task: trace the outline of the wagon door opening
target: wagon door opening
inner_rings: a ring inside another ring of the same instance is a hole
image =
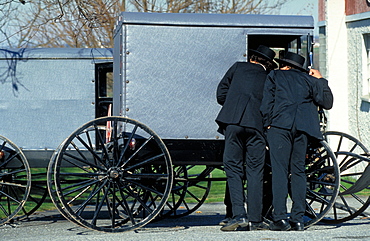
[[[96,104],[95,117],[97,118],[101,117],[106,116],[108,115],[109,105],[113,103],[113,63],[102,63],[100,64],[96,64],[95,71],[95,80],[96,78],[95,86],[96,92],[95,96],[96,100],[95,99]]]
[[[309,66],[313,67],[313,39],[312,35],[308,34],[302,35],[289,35],[291,34],[283,35],[267,35],[263,34],[259,35],[253,34],[249,34],[245,37],[247,38],[248,48],[253,49],[257,49],[259,45],[264,45],[269,47],[274,50],[276,54],[276,58],[280,58],[284,56],[286,52],[293,52],[302,56],[306,59],[304,66],[306,68]]]

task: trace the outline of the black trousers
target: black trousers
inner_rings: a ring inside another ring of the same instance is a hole
[[[273,218],[275,222],[283,219],[287,219],[287,209],[286,204],[289,188],[289,174],[290,176],[290,184],[292,204],[290,219],[293,222],[303,222],[303,217],[305,210],[306,184],[305,165],[305,158],[308,141],[308,138],[305,133],[293,130],[288,130],[272,127],[267,132],[267,138],[271,162],[272,172],[272,183],[273,205]]]
[[[251,128],[247,128],[235,125],[227,125],[225,132],[225,146],[223,159],[224,169],[225,169],[232,207],[233,217],[242,216],[246,216],[246,211],[244,205],[244,187],[243,183],[244,177],[246,177],[247,183],[247,209],[249,222],[262,222],[262,214],[263,174],[265,159],[266,143],[262,134],[256,130]]]

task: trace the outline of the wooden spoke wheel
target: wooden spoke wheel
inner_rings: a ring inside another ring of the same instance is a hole
[[[307,182],[306,203],[306,210],[304,216],[304,223],[306,228],[315,224],[325,217],[332,207],[339,192],[339,169],[334,155],[330,148],[325,141],[314,143],[310,143],[306,155],[306,170],[305,168]],[[270,190],[271,188],[271,170],[268,164],[265,173],[263,212],[265,219],[271,223],[272,217],[272,212],[273,208],[271,205],[272,195]]]
[[[308,149],[306,157],[306,165],[307,187],[305,220],[305,227],[309,227],[323,219],[331,209],[337,197],[339,190],[340,175],[338,165],[335,157],[329,146],[324,140],[319,143],[311,143]]]
[[[145,225],[158,215],[166,203],[171,191],[173,180],[173,172],[171,159],[168,151],[161,139],[150,129],[140,122],[124,117],[102,117],[86,123],[70,135],[59,147],[49,166],[48,175],[48,184],[53,201],[57,203],[57,207],[68,219],[72,219],[83,226],[94,230],[106,232],[120,232],[133,230]]]
[[[29,165],[27,160],[21,149],[8,139],[0,135],[0,224],[3,224],[13,220],[22,209],[29,195],[31,186],[31,175]]]
[[[20,220],[28,218],[28,217],[40,208],[43,203],[48,196],[48,190],[46,186],[46,180],[45,182],[46,172],[44,172],[32,173],[32,167],[31,169],[31,187],[29,195],[27,201],[26,205],[23,206],[21,210],[18,214],[16,218],[16,220]]]
[[[352,136],[348,134],[340,132],[334,131],[327,131],[323,133],[323,134],[326,141],[329,145],[334,153],[335,154],[339,152],[349,152],[364,156],[369,156],[370,154],[368,150],[359,140]]]
[[[370,203],[370,162],[368,149],[358,140],[352,136],[344,133],[332,131],[328,131],[323,134],[332,148],[338,162],[341,178],[339,194],[332,210],[322,221],[328,223],[339,223],[347,221],[359,216],[366,217],[370,216],[370,213],[365,212]]]
[[[83,226],[83,225],[78,222],[70,216],[68,212],[66,212],[62,205],[62,202],[57,194],[57,190],[55,184],[55,177],[54,172],[55,168],[54,167],[56,163],[56,158],[60,150],[64,143],[62,143],[54,152],[49,162],[48,170],[47,171],[47,186],[50,198],[55,206],[64,217],[70,221],[78,225]],[[67,183],[63,183],[63,185],[67,185]]]
[[[190,214],[195,211],[203,204],[207,197],[210,191],[211,185],[211,181],[208,179],[211,177],[211,173],[214,169],[214,167],[203,166],[199,165],[184,165],[180,166],[174,166],[174,181],[171,194],[160,217],[167,217],[176,218],[185,216]]]

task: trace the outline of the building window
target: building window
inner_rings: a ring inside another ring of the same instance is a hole
[[[370,56],[370,34],[364,34],[364,49],[365,51],[363,53],[363,89],[361,98],[363,101],[370,102]]]

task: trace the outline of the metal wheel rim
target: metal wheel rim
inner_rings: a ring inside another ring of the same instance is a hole
[[[175,177],[174,186],[177,188],[172,189],[171,195],[169,199],[171,201],[167,205],[168,211],[162,215],[165,217],[176,218],[186,216],[192,213],[198,209],[205,201],[210,191],[211,187],[211,181],[203,180],[206,178],[211,178],[211,172],[216,168],[206,166],[201,173],[192,171],[199,166],[193,165],[176,166],[174,169],[179,168],[178,172],[174,171]]]
[[[348,176],[355,176],[360,177],[365,169],[369,164],[369,151],[358,139],[348,134],[335,131],[328,131],[324,133],[324,137],[329,141],[334,151],[334,153],[337,159],[341,176],[341,183],[338,197],[333,207],[332,214],[322,219],[323,222],[328,223],[341,223],[352,219],[360,215],[367,216],[370,214],[365,214],[364,212],[370,204],[370,196],[360,196],[361,192],[357,192],[350,195],[344,195],[341,193],[352,186],[354,182],[348,180]],[[354,200],[356,201],[350,203],[350,199]],[[370,188],[368,185],[367,190]]]
[[[21,210],[18,214],[16,218],[16,220],[22,220],[27,218],[39,209],[45,200],[48,195],[48,190],[46,186],[46,182],[44,181],[33,180],[39,176],[45,177],[47,173],[41,173],[33,174],[31,171],[31,186],[29,195],[27,199],[27,205],[23,206]]]
[[[23,207],[29,195],[31,186],[31,175],[29,165],[27,160],[21,149],[8,139],[0,135],[0,151],[3,156],[0,161],[0,225],[8,222],[15,218],[16,216]]]
[[[334,155],[329,146],[325,141],[321,141],[319,146],[309,148],[306,160],[307,191],[306,198],[305,226],[305,227],[309,227],[315,224],[324,218],[326,214],[330,211],[336,200],[339,190],[339,186],[340,176],[338,164]]]
[[[49,196],[54,205],[62,215],[64,217],[68,220],[76,224],[84,227],[81,223],[72,218],[62,205],[62,203],[57,194],[54,177],[55,177],[54,172],[55,167],[56,163],[56,158],[60,150],[60,147],[65,144],[64,143],[64,141],[54,152],[49,162],[47,174],[47,185]]]
[[[54,177],[55,192],[60,205],[70,217],[83,226],[94,230],[106,232],[121,232],[136,229],[150,222],[162,209],[170,194],[173,178],[172,164],[168,150],[156,133],[143,124],[135,120],[123,117],[102,117],[89,122],[78,129],[67,138],[61,146],[55,160],[54,169]],[[112,125],[112,139],[107,143],[103,137],[106,132],[108,123]],[[74,165],[75,168],[79,169],[77,173],[62,173],[70,167],[63,167],[66,163]],[[131,150],[129,144],[135,137],[138,145],[135,150]],[[70,175],[76,176],[74,183],[68,185]],[[95,149],[94,145],[101,145],[100,149]],[[94,203],[95,198],[98,202]]]

